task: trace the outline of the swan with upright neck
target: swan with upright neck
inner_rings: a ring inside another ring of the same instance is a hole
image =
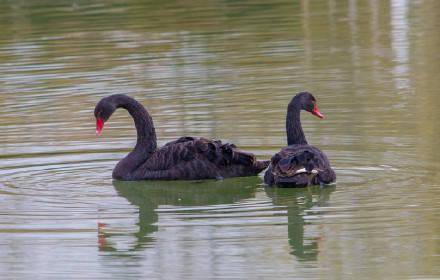
[[[131,97],[121,94],[116,94],[101,99],[96,106],[94,113],[96,120],[96,133],[101,134],[104,124],[117,108],[125,108],[133,118],[137,132],[137,141],[133,150],[125,157],[117,163],[112,175],[114,179],[131,181],[140,180],[180,180],[215,179],[231,177],[252,176],[256,175],[268,166],[269,161],[258,161],[253,154],[238,150],[235,145],[227,143],[223,144],[220,140],[209,140],[205,138],[183,137],[168,143],[158,149],[155,130],[151,116],[141,104]]]
[[[336,180],[336,175],[332,168],[326,155],[316,147],[309,145],[305,137],[300,120],[300,114],[301,110],[305,110],[318,117],[323,119],[324,115],[319,112],[314,96],[308,92],[302,92],[294,96],[288,106],[287,111],[286,124],[287,140],[288,146],[281,149],[281,151],[273,156],[269,167],[265,173],[264,178],[265,183],[269,185],[276,185],[284,187],[304,187],[309,185],[326,184],[330,184]]]

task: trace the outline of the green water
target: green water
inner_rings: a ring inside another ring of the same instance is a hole
[[[440,278],[440,132],[439,128],[440,86],[440,1],[379,0],[275,1],[121,1],[12,1],[0,0],[0,279],[381,279]],[[95,136],[94,106],[101,97],[116,93],[126,93],[146,105],[153,118],[160,145],[185,135],[219,138],[253,152],[261,159],[267,159],[286,144],[284,125],[287,104],[295,93],[304,90],[312,91],[326,120],[320,120],[304,112],[302,120],[308,141],[326,152],[338,176],[337,185],[329,188],[283,189],[265,188],[260,177],[200,182],[112,182],[111,169],[135,144],[135,129],[126,111],[116,111],[100,137]]]

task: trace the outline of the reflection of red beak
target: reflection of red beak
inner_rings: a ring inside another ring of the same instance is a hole
[[[104,121],[102,119],[98,118],[97,120],[96,118],[96,135],[100,135],[102,132],[103,127],[104,125]]]
[[[311,113],[321,119],[324,119],[324,115],[321,113],[319,111],[316,104],[315,105],[313,111]]]
[[[98,246],[99,250],[103,250],[105,249],[107,245],[105,232],[105,228],[107,225],[107,224],[99,222],[98,223]]]

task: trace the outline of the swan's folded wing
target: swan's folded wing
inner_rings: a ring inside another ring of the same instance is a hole
[[[287,177],[291,177],[297,175],[301,173],[310,173],[317,169],[318,165],[315,155],[309,151],[305,150],[307,151],[302,151],[282,157],[279,155],[273,157],[272,160],[273,167],[271,172],[276,176]]]
[[[307,185],[306,181],[310,179],[312,184],[329,183],[335,181],[336,177],[335,173],[331,168],[326,155],[317,148],[309,145],[292,145],[282,149],[281,151],[273,156],[271,160],[271,164],[265,175],[265,182],[270,185],[282,183],[291,183],[295,185]]]
[[[166,143],[165,146],[169,146],[177,143],[190,142],[195,140],[195,138],[193,137],[187,136],[183,136],[176,140]]]
[[[142,169],[157,170],[164,170],[169,169],[184,162],[195,161],[211,163],[218,166],[226,166],[234,164],[249,166],[254,165],[257,161],[256,157],[252,154],[237,149],[235,145],[228,143],[224,144],[219,140],[211,140],[204,138],[183,137],[168,143],[153,153],[141,166]]]
[[[132,174],[133,178],[164,180],[185,179],[197,179],[220,178],[256,175],[263,170],[269,165],[269,161],[257,161],[253,154],[238,150],[233,144],[224,144],[218,140],[210,140],[203,138],[195,138],[192,140],[187,137],[167,144],[150,155]]]

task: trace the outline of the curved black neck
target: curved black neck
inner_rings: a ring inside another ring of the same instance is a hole
[[[287,113],[286,121],[286,125],[287,139],[288,145],[299,144],[308,144],[305,137],[300,120],[300,115],[301,107],[300,100],[294,97],[290,103],[289,102]]]
[[[137,142],[135,148],[124,158],[118,162],[113,172],[114,177],[120,179],[129,179],[130,174],[138,168],[157,148],[157,142],[155,130],[152,119],[146,109],[137,101],[125,95],[119,95],[116,100],[116,107],[126,109],[133,118],[137,132]]]

